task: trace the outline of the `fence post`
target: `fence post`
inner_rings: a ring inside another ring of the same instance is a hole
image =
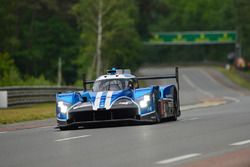
[[[0,91],[0,108],[7,108],[8,106],[8,92],[6,91]]]

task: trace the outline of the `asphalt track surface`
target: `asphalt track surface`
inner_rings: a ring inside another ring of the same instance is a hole
[[[240,151],[243,157],[250,157],[250,151],[243,151],[250,148],[250,96],[249,92],[235,85],[228,80],[219,72],[211,68],[204,68],[181,68],[180,73],[181,92],[180,93],[182,106],[191,106],[198,103],[204,103],[208,105],[201,108],[190,108],[182,112],[182,116],[175,122],[165,122],[158,124],[149,124],[135,125],[131,124],[99,125],[94,127],[68,131],[60,131],[51,126],[47,127],[0,132],[0,167],[62,167],[66,166],[75,167],[131,167],[140,167],[182,166],[189,165],[193,163],[205,165],[201,161],[222,156],[228,154],[234,157],[234,152]],[[165,68],[158,69],[154,68],[141,69],[140,74],[147,75],[168,73],[171,69]],[[223,101],[222,105],[214,106],[210,106],[215,100]],[[161,81],[163,85],[168,81]]]

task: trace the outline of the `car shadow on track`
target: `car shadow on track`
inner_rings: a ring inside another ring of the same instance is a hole
[[[170,119],[163,119],[160,123],[156,123],[149,121],[126,121],[108,122],[103,122],[93,123],[83,124],[78,126],[74,126],[70,127],[67,129],[65,130],[80,130],[91,129],[108,128],[116,128],[123,127],[140,126],[149,126],[159,125],[159,124],[175,122]],[[58,127],[57,129],[60,131]]]

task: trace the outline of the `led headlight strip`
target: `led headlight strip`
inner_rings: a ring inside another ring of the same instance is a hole
[[[58,108],[60,108],[60,112],[64,114],[67,112],[68,108],[68,107],[63,101],[59,101],[57,105],[58,105]]]
[[[139,103],[141,108],[144,108],[148,106],[148,102],[150,101],[150,95],[144,95],[143,100],[142,99]]]

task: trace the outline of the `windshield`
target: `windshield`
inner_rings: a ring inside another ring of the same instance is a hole
[[[107,80],[103,80],[95,81],[93,88],[94,93],[95,92],[104,91],[115,91],[122,90],[128,88],[129,82],[134,80],[130,79],[109,79]]]

